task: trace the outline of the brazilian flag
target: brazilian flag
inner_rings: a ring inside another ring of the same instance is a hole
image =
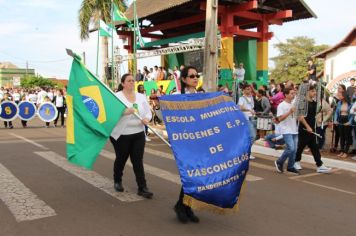
[[[126,107],[112,92],[109,88],[96,78],[91,72],[87,70],[80,57],[74,54],[67,91],[66,99],[68,111],[67,122],[67,134],[66,141],[68,161],[72,163],[91,170],[97,157],[106,143],[113,129],[122,115]]]

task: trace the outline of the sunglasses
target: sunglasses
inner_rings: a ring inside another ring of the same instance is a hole
[[[197,78],[198,80],[200,77],[200,75],[198,74],[194,74],[186,76],[191,79]]]

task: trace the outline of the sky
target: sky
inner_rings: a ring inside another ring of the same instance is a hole
[[[81,4],[81,0],[0,0],[0,62],[9,61],[21,68],[25,68],[27,61],[29,68],[35,69],[38,74],[47,77],[55,77],[61,79],[68,79],[71,65],[71,58],[65,53],[65,48],[69,48],[79,54],[85,51],[88,68],[94,72],[96,68],[97,33],[92,33],[88,41],[81,41],[79,35],[78,12]],[[274,32],[274,36],[269,45],[269,58],[278,55],[278,51],[274,49],[273,44],[286,41],[286,39],[298,36],[307,36],[315,39],[317,44],[327,44],[332,46],[341,41],[352,28],[356,26],[356,0],[340,0],[336,2],[321,0],[304,0],[319,17],[287,23],[281,26],[271,26],[270,31]],[[145,64],[150,67],[160,63],[159,57],[139,61],[138,67],[142,68]],[[115,40],[114,44],[123,47],[119,40]]]

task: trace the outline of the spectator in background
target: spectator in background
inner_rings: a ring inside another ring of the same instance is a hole
[[[355,78],[351,78],[350,80],[350,84],[351,84],[349,87],[348,86],[346,91],[349,101],[353,101],[353,99],[355,88]]]
[[[280,103],[283,102],[283,101],[285,97],[283,93],[284,89],[284,84],[280,83],[282,84],[278,84],[276,88],[276,92],[274,96],[270,99],[271,106],[271,110],[273,114],[276,114],[277,112],[277,108]]]
[[[142,74],[140,69],[138,69],[135,80],[138,82],[139,81],[143,81],[144,77],[143,74]]]
[[[351,125],[353,120],[353,116],[351,113],[351,104],[345,91],[343,93],[339,95],[339,101],[337,104],[334,115],[334,123],[337,127],[339,131],[340,139],[340,154],[337,156],[343,159],[344,159],[348,157],[348,153],[350,145],[352,144],[351,129]]]
[[[154,70],[152,74],[153,74],[153,80],[156,81],[157,81],[157,79],[159,75],[158,66],[156,66],[158,65],[154,66]]]
[[[253,97],[251,92],[251,88],[250,85],[245,84],[243,87],[243,96],[239,99],[238,106],[239,104],[241,110],[244,114],[246,118],[249,122],[249,128],[251,136],[251,145],[253,144],[256,138],[256,124],[254,106],[255,106]],[[250,154],[250,159],[255,159],[255,157],[251,155]]]
[[[180,79],[180,73],[181,75],[180,69],[179,71],[177,66],[174,66],[173,74],[176,79]]]
[[[237,79],[239,83],[243,81],[244,81],[245,71],[243,63],[240,63],[238,68],[236,64],[235,68],[233,72],[233,75],[234,79]]]
[[[164,80],[164,75],[163,68],[161,67],[159,67],[157,72],[157,76],[156,81],[160,81]]]
[[[309,81],[317,82],[316,71],[316,66],[313,61],[312,58],[308,58],[308,77]]]
[[[256,114],[259,118],[259,116],[265,117],[268,116],[271,110],[271,106],[269,101],[267,97],[266,96],[265,91],[261,89],[260,88],[257,92],[256,96],[255,105],[255,110]],[[264,138],[266,134],[266,130],[258,130],[258,133],[260,138]]]

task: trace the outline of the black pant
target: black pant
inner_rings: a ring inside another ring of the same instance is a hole
[[[340,115],[338,128],[340,137],[340,151],[346,153],[348,153],[350,145],[352,144],[351,127],[350,125],[346,126],[347,125],[343,125],[348,122],[348,116],[341,116]]]
[[[183,187],[181,187],[181,192],[180,190],[179,198],[176,204],[178,206],[183,206],[184,204],[183,205],[183,200],[184,196]]]
[[[21,123],[24,128],[27,127],[27,121],[23,120],[21,120]]]
[[[303,131],[299,131],[298,142],[298,149],[297,147],[296,157],[295,161],[297,162],[301,161],[302,153],[305,147],[308,146],[310,149],[312,153],[314,159],[317,166],[319,167],[324,163],[321,161],[321,157],[318,145],[316,141],[316,136],[312,134],[307,133]]]
[[[13,126],[12,121],[6,122],[8,121],[4,121],[4,125],[6,129],[7,128],[9,124],[9,127],[12,127]]]
[[[54,125],[56,125],[60,115],[61,117],[61,126],[64,126],[64,121],[65,107],[57,107],[58,113],[56,118],[54,122]]]
[[[334,124],[333,127],[335,135],[334,138],[334,148],[337,149],[339,142],[339,136],[340,138],[338,126]]]
[[[131,161],[136,178],[136,181],[139,188],[146,187],[146,183],[143,163],[143,159],[145,143],[145,136],[144,132],[128,135],[122,135],[116,140],[110,136],[110,139],[115,149],[116,157],[114,164],[114,182],[121,182],[124,168],[127,160],[129,156]]]

